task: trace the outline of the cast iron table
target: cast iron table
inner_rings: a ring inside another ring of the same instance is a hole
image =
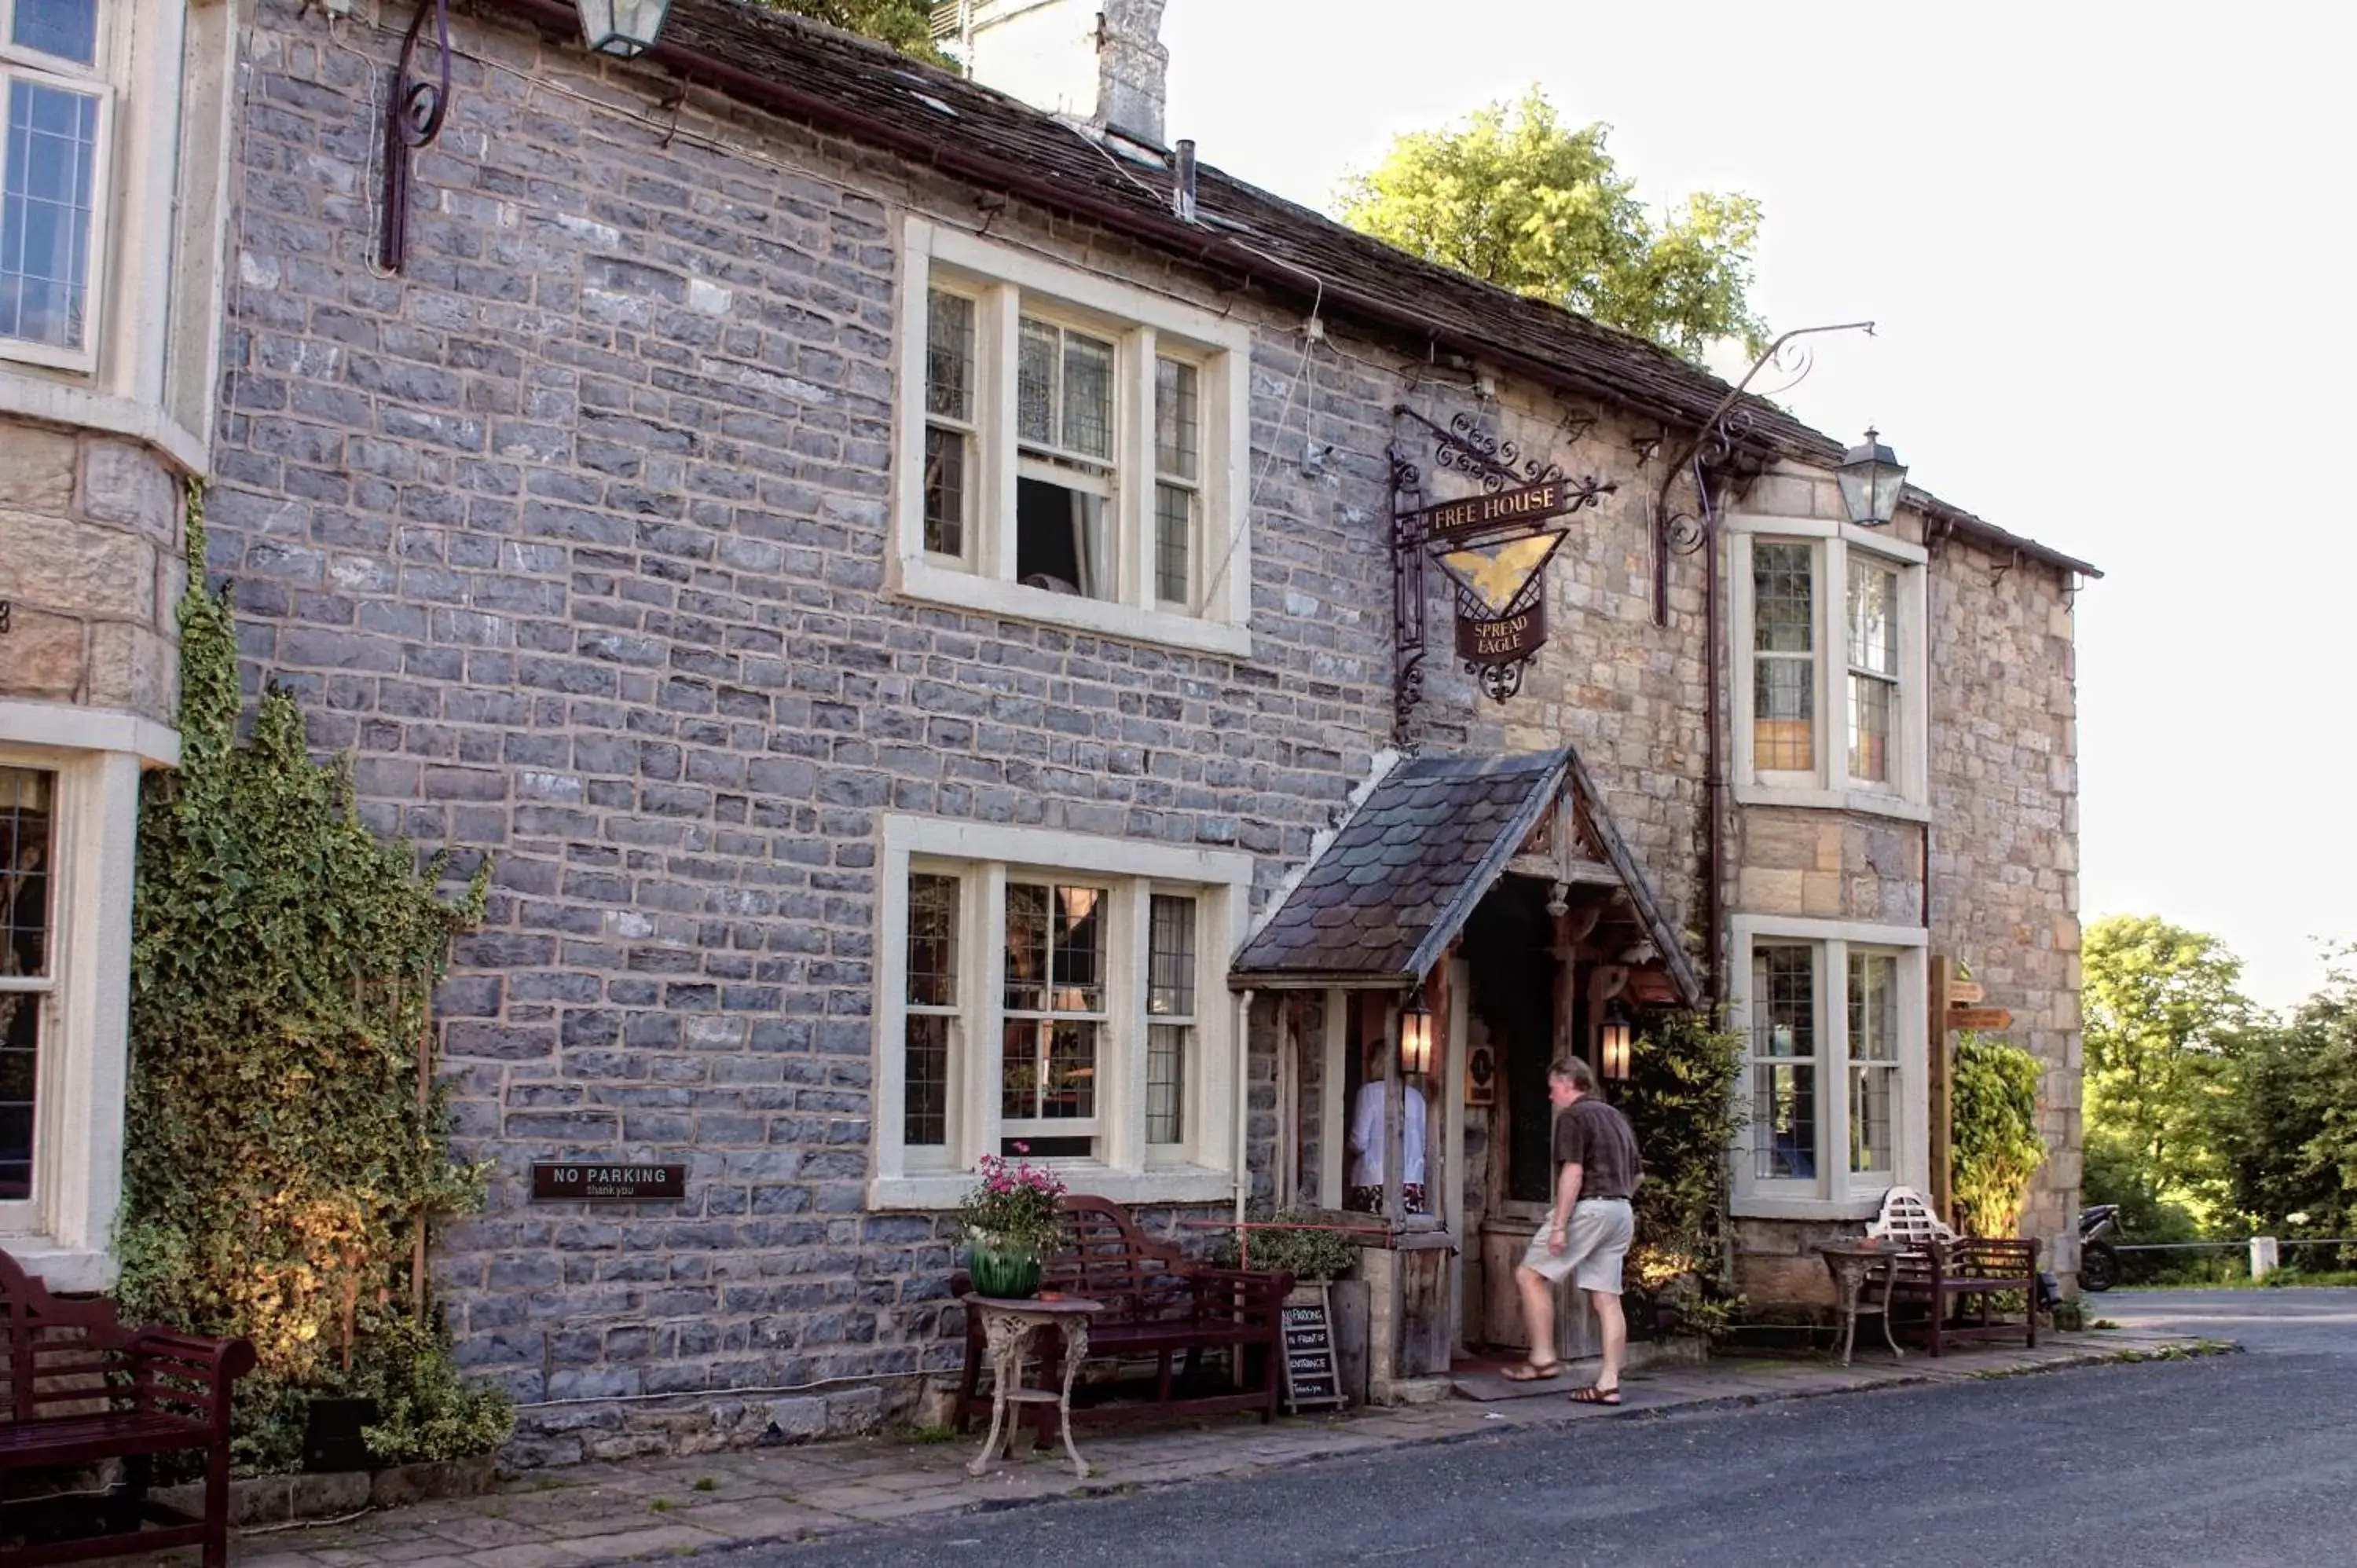
[[[963,1298],[969,1310],[980,1314],[993,1377],[992,1419],[988,1436],[980,1454],[966,1466],[970,1476],[983,1476],[997,1449],[1004,1427],[1010,1457],[1020,1423],[1007,1423],[1007,1406],[1052,1403],[1057,1407],[1064,1447],[1080,1478],[1088,1478],[1092,1469],[1078,1453],[1071,1432],[1070,1399],[1077,1371],[1087,1357],[1089,1318],[1104,1309],[1104,1303],[1082,1298],[1042,1299],[994,1298],[968,1292]],[[1050,1326],[1059,1329],[1065,1343],[1061,1380],[1059,1389],[1028,1389],[1021,1386],[1022,1367],[1029,1340],[1038,1328]]]
[[[1891,1329],[1890,1305],[1898,1262],[1906,1250],[1895,1245],[1868,1246],[1834,1243],[1820,1248],[1837,1289],[1842,1325],[1842,1366],[1850,1366],[1857,1318],[1862,1314],[1878,1314],[1886,1341],[1895,1357],[1903,1359],[1903,1350],[1898,1346]],[[1878,1305],[1861,1304],[1860,1296],[1870,1278],[1878,1270],[1881,1276],[1881,1298]]]

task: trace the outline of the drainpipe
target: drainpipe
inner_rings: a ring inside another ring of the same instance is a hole
[[[1727,999],[1723,906],[1725,796],[1725,762],[1722,737],[1725,668],[1722,662],[1720,533],[1714,510],[1706,503],[1705,541],[1706,587],[1705,599],[1707,675],[1706,781],[1706,995],[1715,1016]],[[1722,650],[1728,664],[1735,656],[1732,648]]]
[[[1248,1137],[1250,1063],[1250,1011],[1255,993],[1250,988],[1240,993],[1237,1006],[1236,1038],[1238,1042],[1235,1107],[1235,1160],[1234,1219],[1239,1228],[1244,1223],[1250,1184]],[[1241,1245],[1243,1233],[1238,1231]]]

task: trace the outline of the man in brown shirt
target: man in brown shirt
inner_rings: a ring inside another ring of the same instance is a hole
[[[1622,1112],[1595,1096],[1596,1081],[1588,1064],[1576,1058],[1555,1064],[1549,1071],[1549,1095],[1556,1110],[1554,1155],[1559,1166],[1555,1202],[1545,1225],[1534,1238],[1516,1272],[1530,1341],[1528,1360],[1505,1374],[1518,1382],[1551,1379],[1561,1371],[1555,1351],[1554,1286],[1569,1274],[1587,1295],[1598,1319],[1602,1341],[1602,1362],[1594,1385],[1573,1391],[1579,1402],[1619,1404],[1619,1381],[1627,1339],[1620,1298],[1624,1262],[1633,1233],[1631,1202],[1643,1171],[1634,1133]]]

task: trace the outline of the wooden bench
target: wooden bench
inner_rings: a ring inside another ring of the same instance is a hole
[[[1042,1288],[1103,1302],[1106,1307],[1088,1326],[1090,1357],[1155,1359],[1155,1401],[1076,1405],[1071,1419],[1085,1423],[1256,1410],[1265,1423],[1277,1414],[1282,1376],[1282,1303],[1294,1283],[1290,1273],[1216,1269],[1191,1262],[1175,1246],[1145,1238],[1125,1208],[1108,1199],[1071,1194],[1059,1200],[1067,1233],[1064,1247],[1043,1262]],[[968,1313],[955,1418],[960,1433],[990,1402],[978,1387],[985,1359],[979,1314]],[[1209,1392],[1199,1385],[1203,1354],[1224,1348],[1235,1360],[1235,1375],[1228,1387]],[[1183,1351],[1189,1359],[1184,1386],[1174,1369],[1174,1358]],[[1051,1366],[1060,1355],[1060,1345],[1042,1348]],[[971,1284],[961,1272],[952,1288],[962,1294]],[[1256,1382],[1244,1386],[1254,1360],[1259,1364]]]
[[[61,1299],[0,1251],[0,1308],[6,1334],[5,1386],[0,1386],[0,1471],[91,1466],[106,1460],[123,1460],[123,1481],[101,1499],[109,1535],[11,1544],[5,1519],[0,1520],[0,1568],[58,1563],[190,1545],[201,1546],[203,1568],[227,1568],[231,1422],[233,1382],[255,1365],[250,1343],[123,1327],[113,1305],[102,1299]],[[145,1495],[156,1455],[202,1450],[207,1455],[203,1515],[193,1518],[160,1509]],[[161,1520],[158,1528],[142,1530],[144,1519]]]
[[[1897,1327],[1921,1339],[1936,1359],[1951,1342],[2008,1338],[2019,1334],[2032,1349],[2037,1342],[2038,1244],[2034,1240],[1964,1237],[1938,1218],[1912,1188],[1894,1187],[1885,1194],[1881,1212],[1867,1232],[1900,1241],[1908,1249],[1894,1261],[1890,1299],[1894,1315],[1911,1305],[1914,1318],[1899,1317]],[[2019,1322],[1993,1321],[1994,1297],[2018,1292],[2023,1319]]]

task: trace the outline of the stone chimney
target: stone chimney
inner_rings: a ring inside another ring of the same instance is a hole
[[[937,7],[937,36],[960,47],[974,80],[1098,131],[1163,148],[1168,52],[1158,37],[1166,0],[962,0]],[[955,32],[938,25],[954,19]]]

